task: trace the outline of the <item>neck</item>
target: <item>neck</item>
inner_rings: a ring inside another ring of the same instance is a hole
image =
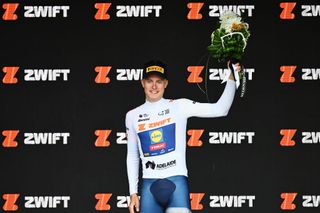
[[[150,104],[161,102],[163,99],[163,97],[159,98],[161,99],[151,100],[147,98],[146,99],[147,104],[148,103],[152,103]]]

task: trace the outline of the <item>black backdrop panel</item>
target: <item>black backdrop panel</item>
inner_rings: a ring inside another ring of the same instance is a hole
[[[0,157],[1,179],[0,190],[2,211],[35,212],[128,212],[128,185],[126,171],[126,142],[124,121],[126,112],[144,102],[145,98],[139,80],[144,62],[154,58],[163,59],[169,66],[169,85],[164,96],[168,98],[187,98],[202,102],[207,101],[205,96],[194,83],[188,82],[188,66],[205,66],[207,55],[206,47],[210,44],[210,35],[217,25],[220,12],[209,8],[244,8],[242,16],[250,26],[251,36],[242,62],[250,74],[245,97],[239,98],[239,92],[227,117],[210,119],[190,118],[188,124],[187,140],[202,129],[201,146],[188,146],[187,153],[192,206],[193,212],[281,212],[285,211],[302,212],[319,212],[320,205],[319,162],[320,158],[319,95],[320,64],[319,59],[319,36],[320,4],[317,0],[283,2],[279,1],[219,0],[201,1],[77,1],[18,1],[8,0],[1,3],[0,13],[1,45],[0,78],[1,120],[0,124],[1,136]],[[209,76],[215,80],[208,80],[210,102],[215,102],[221,94],[224,86],[212,70],[223,69],[227,66],[211,60],[209,64]],[[121,7],[126,5],[143,7],[153,5],[148,17],[120,17]],[[189,3],[204,3],[201,9],[202,19],[188,19]],[[246,135],[237,143],[223,144],[223,138],[215,141],[213,135],[218,134]],[[53,139],[44,144],[35,144],[35,137],[42,136]],[[37,74],[42,69],[51,74],[45,81]],[[204,70],[200,76],[205,79]]]

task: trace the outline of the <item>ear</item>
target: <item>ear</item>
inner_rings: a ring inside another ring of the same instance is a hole
[[[165,89],[168,85],[168,80],[165,80]]]
[[[143,88],[144,88],[144,82],[145,84],[144,79],[143,79],[140,81]]]

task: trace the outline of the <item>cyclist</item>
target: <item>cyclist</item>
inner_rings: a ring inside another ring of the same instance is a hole
[[[145,64],[141,83],[144,90],[146,99],[145,103],[130,111],[126,114],[127,144],[127,171],[129,183],[129,189],[131,198],[129,206],[130,213],[137,211],[144,213],[188,213],[191,211],[188,185],[186,161],[185,157],[186,149],[186,131],[187,119],[190,117],[215,117],[226,116],[232,104],[236,88],[234,78],[232,73],[229,68],[226,86],[219,100],[215,103],[200,103],[187,99],[181,99],[171,100],[163,98],[164,91],[168,85],[166,65],[160,61],[151,61]],[[140,159],[142,163],[142,177],[141,198],[139,201],[138,192],[138,187]],[[240,71],[240,63],[232,65],[234,70]]]

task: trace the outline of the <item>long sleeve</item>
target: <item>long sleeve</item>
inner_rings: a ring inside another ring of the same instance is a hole
[[[127,172],[129,184],[129,189],[130,195],[131,195],[138,192],[139,171],[139,166],[140,160],[139,156],[138,143],[135,131],[133,127],[133,122],[131,118],[130,117],[130,113],[128,113],[127,112],[125,124],[126,122],[127,140]]]
[[[229,79],[221,96],[217,102],[215,103],[200,103],[196,102],[186,99],[180,99],[181,103],[181,109],[183,114],[187,117],[217,117],[226,116],[228,113],[233,101],[235,93],[235,81]]]

